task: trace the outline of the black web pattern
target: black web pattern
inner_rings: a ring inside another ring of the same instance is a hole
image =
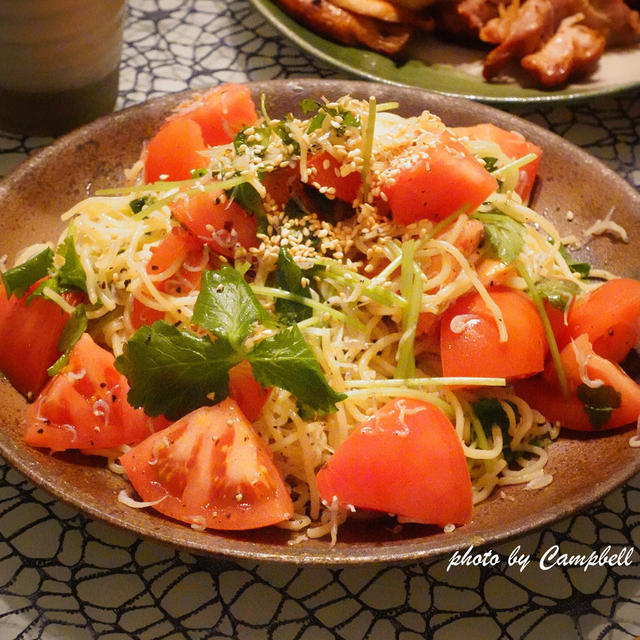
[[[439,640],[560,639],[634,640],[640,631],[640,476],[586,511],[544,530],[492,549],[501,559],[494,567],[453,567],[446,571],[449,558],[399,567],[304,568],[218,561],[194,556],[139,539],[92,519],[52,498],[0,460],[0,638],[69,640],[138,638],[142,640],[218,639],[320,640],[334,638],[382,640],[418,640],[429,636]],[[308,76],[329,77],[341,75],[284,40],[246,0],[130,0],[126,31],[118,107],[126,107],[166,93],[225,82]],[[580,145],[636,186],[640,186],[640,102],[635,94],[628,94],[570,106],[517,107],[510,110]],[[589,569],[555,567],[542,572],[536,560],[555,544],[566,554],[587,554],[611,544],[612,552],[634,546],[633,566]],[[50,140],[0,134],[0,175],[6,173],[22,158]],[[531,565],[521,572],[506,561],[517,545],[532,557]]]
[[[611,544],[612,553],[624,547],[640,546],[640,477],[634,480],[585,512],[545,530],[493,548],[501,563],[491,567],[452,567],[447,571],[449,558],[399,567],[302,568],[267,564],[240,563],[201,558],[144,540],[90,519],[71,507],[61,504],[4,463],[0,467],[0,637],[22,639],[57,637],[68,639],[133,637],[142,639],[261,638],[272,640],[331,638],[356,638],[417,640],[424,637],[443,638],[522,639],[571,638],[634,639],[640,632],[639,566],[637,550],[629,567],[558,568],[543,571],[537,561],[552,545],[558,545],[562,554],[586,554]],[[531,565],[522,570],[508,564],[508,557],[519,546],[517,552],[531,554]]]

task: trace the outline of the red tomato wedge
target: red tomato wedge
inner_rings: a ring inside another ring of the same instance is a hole
[[[151,249],[152,255],[146,268],[147,273],[152,274],[170,273],[164,280],[155,282],[156,287],[161,291],[171,292],[177,295],[185,295],[195,289],[199,288],[203,270],[208,262],[204,253],[204,245],[188,231],[181,227],[174,227],[159,245]],[[137,329],[144,325],[151,325],[155,321],[164,319],[165,315],[163,311],[148,306],[139,300],[134,298],[131,320],[133,327]]]
[[[441,322],[441,357],[444,376],[502,377],[509,378],[526,377],[542,371],[548,347],[542,322],[533,301],[521,291],[504,287],[498,287],[488,292],[491,298],[502,312],[508,336],[507,342],[501,342],[496,320],[481,296],[476,292],[464,295],[444,312]]]
[[[254,124],[257,120],[257,113],[249,90],[246,86],[237,84],[225,84],[208,91],[199,99],[194,101],[180,109],[171,119],[180,119],[185,117],[196,122],[200,127],[206,145],[213,146],[229,143],[242,128]]]
[[[515,388],[518,394],[553,423],[557,423],[568,429],[586,431],[615,429],[630,424],[635,424],[640,414],[640,386],[632,379],[616,364],[596,354],[590,344],[588,336],[584,334],[565,346],[560,355],[567,379],[569,390],[569,397],[565,399],[558,385],[555,370],[552,363],[548,364],[542,377],[518,381]],[[585,363],[586,374],[590,380],[599,380],[612,387],[621,394],[621,405],[612,411],[608,420],[596,430],[585,411],[583,402],[577,397],[576,390],[582,382],[576,351],[581,354],[581,358]]]
[[[271,393],[272,388],[263,388],[254,377],[251,365],[248,360],[243,360],[229,370],[229,396],[236,401],[242,411],[249,421],[253,422],[259,417],[261,412]]]
[[[161,179],[171,181],[188,180],[191,176],[191,171],[207,166],[207,158],[199,152],[205,149],[206,145],[199,125],[193,120],[186,118],[181,118],[169,122],[162,126],[147,146],[145,162],[145,180],[150,183]]]
[[[57,347],[62,331],[69,317],[56,303],[41,297],[35,297],[27,304],[27,299],[34,287],[22,297],[18,298],[14,295],[8,299],[3,285],[0,281],[0,371],[5,374],[15,388],[28,397],[36,396],[48,380],[47,370],[61,355]],[[72,304],[78,300],[69,300]]]
[[[484,202],[497,187],[497,182],[478,160],[473,157],[462,144],[448,130],[443,130],[439,137],[430,145],[418,148],[410,146],[410,152],[394,160],[400,168],[391,182],[383,187],[382,191],[390,206],[393,219],[407,225],[422,219],[428,219],[436,222],[465,207],[471,212]]]
[[[120,460],[134,488],[144,501],[159,501],[153,508],[163,514],[183,522],[214,529],[243,530],[268,526],[292,518],[293,505],[282,476],[273,461],[270,451],[254,430],[234,400],[227,399],[216,405],[199,408],[185,416],[161,432],[154,434],[122,456]]]
[[[52,378],[34,403],[28,406],[25,416],[25,441],[32,446],[49,448],[53,452],[71,449],[78,449],[89,452],[96,449],[106,449],[125,444],[137,444],[151,433],[167,424],[163,417],[151,419],[142,410],[132,408],[126,400],[129,387],[127,379],[114,368],[114,355],[97,345],[86,332],[72,349],[68,362],[61,372]]]
[[[575,338],[584,333],[588,334],[594,350],[598,355],[616,362],[621,362],[637,343],[640,336],[640,281],[626,278],[620,278],[605,282],[596,289],[575,301],[570,308],[568,315],[568,328],[570,336]],[[559,346],[564,346],[565,342]]]
[[[348,203],[352,203],[358,195],[362,182],[360,173],[356,171],[348,174],[344,176],[340,174],[341,163],[327,152],[323,152],[309,157],[307,162],[308,167],[312,169],[312,173],[309,179],[309,183],[320,188],[325,188],[329,189],[328,194],[333,196],[338,199]]]
[[[523,135],[514,131],[508,131],[489,123],[466,127],[456,127],[451,130],[459,137],[466,137],[472,140],[484,140],[497,143],[506,156],[513,160],[521,158],[531,152],[537,155],[536,159],[521,167],[518,182],[514,190],[521,196],[523,201],[527,203],[536,178],[542,153],[541,148],[525,139]]]
[[[187,227],[191,233],[217,253],[233,258],[235,245],[239,244],[246,248],[257,245],[257,218],[248,213],[236,203],[228,200],[219,193],[211,192],[201,192],[180,198],[176,198],[170,205],[175,218]]]
[[[301,188],[300,175],[300,171],[298,166],[292,167],[288,165],[265,173],[261,180],[267,192],[268,196],[278,208],[283,208],[293,194],[299,192]]]
[[[330,504],[335,495],[341,505],[347,505],[399,515],[420,523],[444,526],[450,523],[463,525],[471,520],[472,494],[470,477],[461,443],[451,423],[440,409],[426,402],[414,399],[397,399],[388,403],[346,439],[337,449],[326,466],[317,473],[317,483],[321,498]]]

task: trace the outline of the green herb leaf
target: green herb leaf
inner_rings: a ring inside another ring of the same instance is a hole
[[[339,117],[342,121],[341,125],[336,128],[336,133],[340,136],[344,135],[347,127],[361,127],[361,121],[359,116],[339,105],[337,108],[320,103],[312,99],[306,98],[301,101],[300,108],[305,115],[313,111],[317,110],[318,114],[312,118],[307,129],[307,133],[310,133],[321,127],[324,122],[326,115],[333,117]]]
[[[300,155],[300,146],[296,139],[293,136],[289,126],[285,121],[281,121],[273,127],[273,130],[276,135],[278,135],[284,144],[291,147],[294,155]]]
[[[131,210],[135,215],[141,212],[143,208],[153,200],[152,196],[146,195],[134,199],[129,202],[129,206]]]
[[[569,268],[572,272],[576,273],[583,279],[588,278],[590,274],[591,264],[584,262],[576,262],[571,256],[565,245],[561,245],[559,251],[561,255],[565,260]]]
[[[294,325],[258,343],[247,355],[252,367],[255,378],[263,387],[276,386],[291,392],[297,399],[302,410],[313,410],[323,414],[336,411],[335,403],[347,398],[344,394],[338,393],[329,386],[319,365],[311,349],[306,343],[298,326]]]
[[[279,288],[305,298],[311,298],[309,286],[303,287],[301,281],[304,274],[302,270],[295,262],[286,248],[281,248],[278,256],[276,276],[276,286]],[[275,304],[275,309],[279,320],[285,324],[290,325],[305,320],[313,315],[313,310],[309,307],[290,300],[282,299],[276,299]]]
[[[201,406],[218,402],[228,396],[228,370],[243,359],[243,354],[232,347],[228,340],[218,338],[214,343],[207,336],[199,337],[164,322],[157,322],[150,326],[142,326],[125,345],[123,354],[114,360],[116,369],[126,376],[131,386],[127,399],[133,407],[143,407],[147,414],[153,416],[164,414],[169,420],[174,420]]]
[[[319,112],[310,120],[309,125],[307,129],[307,134],[309,134],[316,130],[321,128],[327,115],[325,112]]]
[[[300,108],[303,114],[307,114],[313,111],[320,109],[323,105],[317,101],[313,99],[309,98],[303,98],[300,103]]]
[[[498,168],[497,165],[498,161],[497,158],[493,157],[485,157],[483,159],[485,166],[486,170],[491,173],[492,172]]]
[[[258,157],[263,157],[266,152],[273,130],[269,124],[261,127],[251,127],[251,134],[247,135],[247,128],[242,129],[234,138],[233,143],[236,153],[240,153],[243,145],[250,148],[254,148],[254,152]],[[259,151],[254,147],[260,147]]]
[[[75,288],[87,292],[86,278],[86,274],[76,251],[74,241],[72,236],[68,235],[57,249],[57,254],[62,256],[65,261],[57,273],[57,277],[60,289],[64,290]]]
[[[497,425],[504,435],[508,435],[509,419],[501,403],[497,398],[489,397],[485,397],[473,402],[471,406],[474,413],[480,422],[486,435],[490,437],[492,433],[492,429],[493,425]]]
[[[251,332],[255,324],[259,321],[269,322],[270,317],[240,273],[229,266],[224,266],[220,270],[214,271],[207,270],[203,273],[200,292],[195,303],[193,313],[193,322],[210,331],[219,338],[227,340],[233,348],[238,349]]]
[[[621,394],[610,385],[603,385],[599,387],[593,388],[585,384],[580,384],[576,391],[578,399],[583,403],[585,411],[594,429],[600,429],[609,419],[613,410],[619,407],[621,403]]]
[[[17,298],[23,296],[30,287],[36,282],[46,276],[53,264],[54,254],[50,248],[47,248],[25,262],[10,269],[1,274],[7,297],[15,294]]]
[[[475,213],[472,217],[481,221],[484,226],[484,233],[485,243],[489,251],[490,256],[498,259],[509,266],[519,255],[524,244],[525,230],[525,226],[506,215],[501,213]]]
[[[543,278],[536,283],[536,288],[540,296],[547,299],[551,305],[561,310],[566,310],[574,297],[580,293],[580,287],[574,282],[559,278]]]
[[[268,221],[260,195],[250,182],[245,182],[235,186],[226,192],[227,196],[232,199],[244,209],[248,213],[256,217],[258,224],[258,233],[265,233],[268,225]]]
[[[55,376],[67,364],[71,351],[82,335],[87,329],[88,323],[84,305],[80,304],[74,310],[67,321],[60,336],[57,346],[58,351],[63,354],[47,369],[48,376]]]

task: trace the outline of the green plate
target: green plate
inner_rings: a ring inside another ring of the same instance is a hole
[[[393,84],[418,87],[451,96],[463,97],[490,103],[564,102],[581,100],[626,91],[640,86],[640,47],[623,50],[606,52],[594,73],[581,82],[572,83],[559,90],[544,90],[526,87],[520,78],[508,78],[500,82],[487,82],[481,76],[482,60],[487,51],[449,44],[428,35],[415,40],[406,61],[399,63],[386,56],[362,49],[340,45],[315,34],[299,24],[269,0],[249,0],[253,5],[275,28],[301,48],[336,68],[366,79]]]

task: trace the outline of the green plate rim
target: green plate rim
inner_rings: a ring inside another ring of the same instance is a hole
[[[627,83],[597,88],[576,84],[560,90],[546,91],[509,84],[488,83],[447,65],[437,64],[429,66],[418,60],[409,60],[398,66],[389,57],[370,51],[342,45],[324,38],[303,27],[270,0],[249,0],[255,9],[265,17],[272,26],[306,52],[340,70],[365,79],[382,83],[421,88],[453,97],[461,97],[491,104],[555,103],[560,104],[619,94],[640,87],[640,78]]]

